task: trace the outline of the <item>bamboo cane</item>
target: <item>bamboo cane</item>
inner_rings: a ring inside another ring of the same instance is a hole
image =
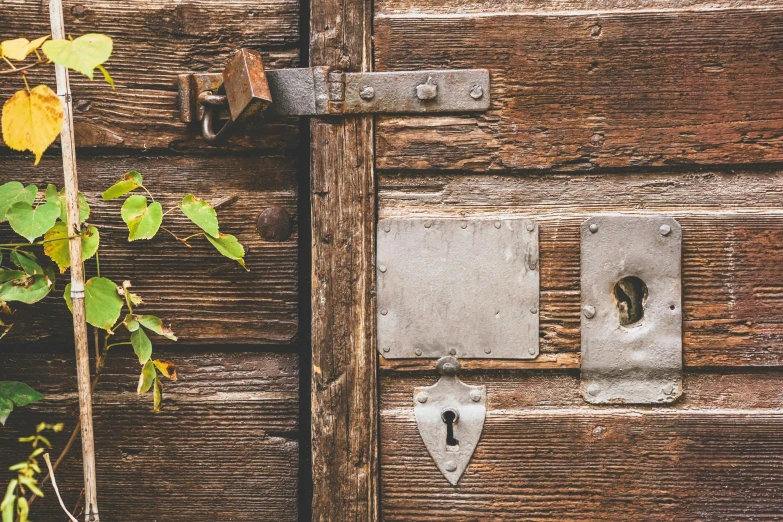
[[[89,354],[84,296],[84,269],[82,259],[81,240],[79,234],[78,184],[74,141],[72,101],[67,68],[55,65],[57,92],[64,106],[64,122],[61,134],[61,140],[67,212],[67,226],[71,264],[71,292],[76,359],[78,392],[79,398],[85,496],[85,521],[98,522],[97,493],[90,379]],[[62,0],[49,0],[52,39],[65,39]]]

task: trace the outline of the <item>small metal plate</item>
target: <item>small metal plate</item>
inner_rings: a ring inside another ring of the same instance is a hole
[[[471,219],[430,219],[390,218],[379,222],[377,249],[377,335],[379,352],[386,358],[437,358],[448,355],[466,358],[532,359],[538,355],[539,327],[539,272],[538,227],[532,220],[517,218]]]
[[[586,220],[581,227],[581,351],[581,384],[584,400],[594,404],[645,404],[674,402],[682,392],[681,226],[671,217],[623,215],[599,215]]]

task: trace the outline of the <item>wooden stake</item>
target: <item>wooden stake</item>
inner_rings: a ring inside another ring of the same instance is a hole
[[[82,261],[81,242],[78,232],[79,227],[78,186],[73,125],[73,109],[67,68],[55,65],[57,92],[64,106],[64,121],[61,138],[67,213],[67,227],[69,238],[69,251],[71,262],[71,291],[76,359],[78,392],[79,398],[85,496],[85,521],[98,522],[97,493],[90,379],[89,354],[84,297],[84,269]],[[66,39],[64,27],[62,0],[50,0],[50,14],[53,39]]]

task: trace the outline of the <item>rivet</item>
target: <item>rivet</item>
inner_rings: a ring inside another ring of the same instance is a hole
[[[424,227],[427,228],[431,228],[432,225],[432,221],[428,221],[430,220],[424,222]]]
[[[466,229],[468,225],[468,223],[467,222],[463,222],[462,224],[461,222],[461,227],[462,229]]]
[[[257,231],[260,237],[267,241],[281,242],[287,240],[290,236],[293,230],[293,221],[285,209],[276,206],[267,208],[259,214],[256,225]]]
[[[586,390],[589,395],[594,396],[598,394],[600,390],[599,386],[596,384],[590,384],[586,389]]]
[[[593,306],[587,305],[583,307],[583,313],[585,317],[589,319],[593,318],[596,312],[595,308]]]
[[[530,312],[533,314],[535,314],[539,312],[538,307],[534,306],[530,308]]]
[[[427,402],[428,398],[428,396],[426,393],[422,392],[418,394],[417,394],[416,398],[417,402],[422,403],[422,404]]]
[[[484,350],[485,353],[487,354],[491,353],[491,348],[489,347],[485,347]]]
[[[379,270],[381,271],[379,272],[385,273],[387,271],[387,267],[384,265],[380,265]]]
[[[531,346],[531,347],[528,348],[528,353],[531,355],[535,355],[536,353],[536,348]]]
[[[448,363],[443,364],[442,369],[443,374],[446,375],[453,375],[455,374],[457,370],[456,366],[452,363],[450,362],[446,362]]]
[[[668,236],[671,232],[671,227],[667,224],[663,224],[659,229],[660,234],[663,236]]]
[[[450,355],[456,355],[456,350],[453,348],[449,350]]]
[[[386,346],[383,347],[383,352],[386,353],[388,353],[390,351],[390,347]]]
[[[496,229],[500,229],[502,225],[501,226],[501,222],[497,221],[494,225]]]
[[[415,353],[416,356],[421,356],[422,354],[422,350],[417,348],[414,353]]]
[[[483,88],[479,85],[473,85],[470,90],[470,94],[471,98],[477,100],[482,98],[484,93]]]
[[[391,227],[389,225],[385,225],[384,228],[384,232],[388,233],[389,231],[390,233]]]
[[[535,230],[535,226],[531,223],[528,223],[526,227],[527,231],[532,232]]]
[[[473,402],[478,402],[481,400],[482,396],[481,392],[477,390],[472,390],[468,393],[470,397]]]
[[[382,308],[381,310],[381,314],[384,315],[384,316],[388,314],[388,310],[386,308]]]
[[[423,101],[432,100],[436,98],[438,93],[438,87],[431,76],[429,76],[426,82],[417,86],[416,89],[416,95],[418,99]]]
[[[591,225],[590,223],[589,229],[591,233],[595,233],[597,232],[599,228],[598,224],[594,223],[592,223]]]
[[[365,100],[366,101],[372,100],[374,97],[374,91],[373,87],[369,86],[365,86],[361,91],[359,95],[361,99]]]
[[[446,462],[444,466],[445,468],[448,472],[454,472],[457,468],[456,464],[454,461],[450,460]]]
[[[664,394],[668,395],[672,395],[674,391],[674,388],[672,384],[667,384],[662,390]]]

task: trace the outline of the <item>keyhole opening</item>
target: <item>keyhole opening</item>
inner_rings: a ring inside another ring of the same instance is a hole
[[[459,445],[459,441],[454,438],[453,427],[457,420],[458,416],[456,412],[451,409],[447,409],[442,413],[442,418],[447,427],[446,438],[446,445],[453,447]]]
[[[620,324],[624,326],[630,326],[638,323],[644,318],[644,308],[646,304],[648,293],[647,285],[639,278],[634,276],[629,276],[623,278],[615,284],[613,292],[619,312]]]

